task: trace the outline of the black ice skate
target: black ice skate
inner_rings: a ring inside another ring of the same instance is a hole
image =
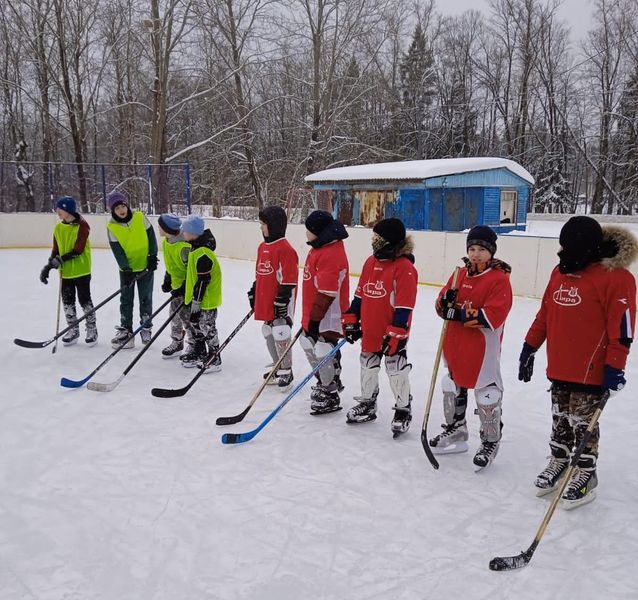
[[[113,348],[117,349],[121,347],[124,349],[134,348],[135,342],[134,338],[131,331],[125,327],[120,326],[116,326],[116,334],[111,340],[111,344]]]
[[[332,391],[321,385],[313,386],[311,396],[311,415],[316,415],[325,414],[341,410],[339,394],[336,390]]]
[[[206,344],[202,341],[200,342],[195,342],[192,347],[192,350],[188,353],[183,354],[180,358],[183,367],[190,368],[198,367],[207,356]]]
[[[215,373],[221,371],[222,367],[221,357],[219,351],[219,345],[215,345],[210,347],[210,349],[205,354],[202,359],[198,362],[197,366],[201,369],[204,369],[206,374]]]
[[[359,403],[348,411],[346,421],[349,424],[358,424],[372,421],[377,418],[376,411],[377,406],[376,403],[376,395],[371,399],[367,400],[360,397],[355,398]]]
[[[184,344],[183,340],[177,340],[173,339],[170,344],[161,351],[162,357],[166,359],[171,358],[177,357],[184,348]]]
[[[97,343],[98,339],[98,335],[97,328],[93,325],[87,325],[86,331],[85,342],[88,346],[93,346]]]
[[[469,448],[467,441],[469,437],[466,421],[467,420],[463,419],[450,424],[442,424],[443,431],[428,441],[434,455],[444,454],[459,453],[467,452]]]
[[[499,446],[499,442],[482,441],[481,445],[473,458],[473,464],[482,469],[490,465],[498,453]]]
[[[69,346],[75,344],[78,340],[80,336],[79,327],[76,326],[70,330],[63,336],[61,340],[64,346]]]
[[[548,464],[545,468],[537,477],[534,483],[536,490],[536,496],[541,497],[553,492],[559,485],[568,465],[569,459],[565,456],[551,456]]]
[[[275,375],[274,379],[279,391],[283,393],[287,392],[291,388],[294,379],[292,369],[279,369]]]
[[[393,433],[393,438],[395,439],[408,431],[412,417],[410,404],[405,407],[394,407],[395,413],[391,424],[391,428]]]
[[[597,487],[598,483],[595,464],[596,458],[591,455],[582,455],[579,460],[577,467],[575,467],[570,480],[562,496],[561,505],[565,509],[570,510],[588,503],[594,500],[596,496],[595,488]]]
[[[147,345],[150,341],[152,337],[152,329],[150,328],[145,327],[141,329],[140,334],[141,342],[145,345]]]

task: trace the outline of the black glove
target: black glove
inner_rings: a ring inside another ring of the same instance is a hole
[[[42,269],[40,275],[40,280],[44,285],[48,284],[48,279],[50,271],[52,267],[50,267],[48,263],[47,266],[46,264]]]
[[[179,297],[183,297],[185,294],[185,284],[181,284],[183,285],[174,290],[171,290],[171,296],[174,298]]]
[[[358,317],[353,313],[345,313],[342,317],[342,323],[345,337],[347,341],[352,344],[361,339],[363,335]]]
[[[448,289],[444,295],[441,299],[441,306],[448,308],[454,307],[457,301],[458,293],[458,289]]]
[[[285,298],[281,296],[276,296],[274,303],[274,312],[275,318],[279,318],[284,319],[288,316],[288,310],[289,298]]]
[[[190,315],[189,319],[192,324],[198,324],[200,317],[201,302],[192,301],[190,307]]]
[[[304,335],[309,338],[313,340],[313,342],[317,342],[320,335],[319,328],[320,322],[310,320],[307,329],[304,331]]]
[[[147,271],[152,272],[156,270],[158,266],[158,259],[157,255],[148,255],[147,260]]]
[[[444,320],[451,321],[463,321],[463,310],[459,308],[449,307],[442,306],[442,313],[441,315]]]
[[[518,377],[519,381],[528,382],[532,379],[534,362],[536,349],[525,342],[522,349],[519,359],[519,370]]]
[[[53,256],[49,258],[48,265],[50,268],[57,269],[61,266],[63,262],[60,256]]]
[[[163,282],[161,286],[161,290],[165,293],[170,293],[172,290],[172,285],[170,273],[166,272],[164,278]]]
[[[254,310],[255,300],[255,283],[254,281],[250,289],[247,293],[248,298],[250,306],[251,309]]]
[[[604,390],[615,391],[620,391],[625,387],[626,381],[623,370],[615,368],[609,365],[604,365],[604,377],[602,386]]]

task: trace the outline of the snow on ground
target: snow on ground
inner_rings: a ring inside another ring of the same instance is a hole
[[[56,293],[55,277],[46,288],[37,278],[48,254],[45,250],[4,250],[0,252],[0,274],[5,290],[0,299],[0,360],[3,376],[0,427],[0,600],[114,600],[287,599],[386,600],[460,597],[469,599],[636,598],[634,567],[638,552],[638,407],[633,397],[638,378],[636,354],[628,366],[629,389],[611,400],[603,416],[598,500],[573,512],[557,511],[529,567],[519,571],[493,574],[486,566],[493,555],[511,555],[529,547],[549,503],[532,495],[532,480],[545,463],[550,417],[543,356],[539,356],[531,385],[516,381],[517,359],[523,337],[539,305],[536,300],[517,298],[506,328],[503,367],[506,384],[503,443],[497,461],[483,473],[474,473],[470,453],[440,458],[441,470],[433,471],[420,445],[419,432],[441,323],[431,311],[436,288],[420,287],[410,347],[415,412],[412,431],[395,442],[389,430],[392,403],[384,374],[378,421],[357,427],[345,425],[345,411],[321,417],[309,416],[308,389],[303,389],[251,443],[226,447],[219,442],[222,432],[252,430],[284,397],[268,388],[242,423],[229,428],[215,427],[216,416],[238,414],[250,400],[268,360],[259,325],[252,320],[226,349],[223,372],[206,376],[183,398],[159,399],[149,395],[152,386],[181,387],[195,373],[159,356],[167,335],[153,347],[113,393],[61,389],[59,377],[84,378],[111,350],[108,344],[119,312],[116,300],[98,311],[99,345],[27,350],[13,345],[13,337],[44,341],[54,332]],[[253,279],[251,262],[222,260],[225,301],[218,320],[223,339],[247,312],[246,291]],[[94,251],[94,299],[98,302],[118,287],[115,265],[108,251]],[[347,345],[344,355],[345,406],[358,391],[358,350]],[[114,381],[135,354],[131,350],[120,352],[93,380]],[[431,435],[443,419],[438,388],[429,425]],[[293,353],[298,379],[309,370],[299,347]],[[478,443],[478,417],[469,415],[472,451]],[[156,300],[163,298],[156,276]]]

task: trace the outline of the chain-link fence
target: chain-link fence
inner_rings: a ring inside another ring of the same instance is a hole
[[[83,213],[100,213],[106,211],[106,200],[111,191],[119,190],[130,199],[131,206],[153,214],[160,208],[157,201],[158,193],[152,182],[152,164],[132,164],[54,163],[5,161],[0,163],[0,212],[34,211],[52,211],[58,198],[66,195],[73,196]],[[183,215],[190,213],[191,197],[190,164],[178,164],[162,165],[163,177],[167,190],[168,211]]]

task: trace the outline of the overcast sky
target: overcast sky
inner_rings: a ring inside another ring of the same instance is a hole
[[[562,4],[558,10],[558,13],[563,20],[567,22],[572,32],[572,41],[578,41],[583,39],[592,22],[591,14],[593,9],[592,4],[592,0],[563,0]],[[489,4],[487,0],[436,0],[437,10],[443,14],[459,14],[469,9],[476,9],[487,13]]]

